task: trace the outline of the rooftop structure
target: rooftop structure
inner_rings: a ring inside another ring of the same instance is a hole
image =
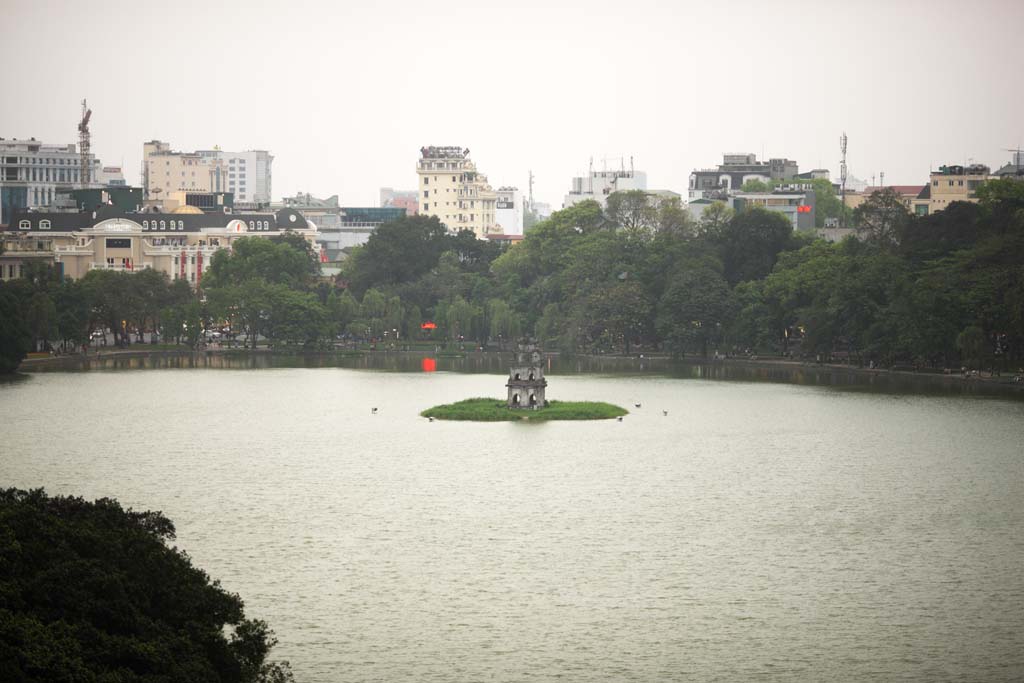
[[[792,180],[798,175],[799,171],[797,162],[784,158],[772,158],[766,162],[757,160],[756,155],[752,153],[725,153],[723,157],[723,163],[716,168],[696,169],[691,173],[689,183],[689,200],[709,198],[716,193],[738,190],[748,181],[755,180],[767,183],[776,180]]]
[[[621,167],[617,170],[603,169],[599,171],[594,170],[592,160],[589,166],[587,175],[572,178],[570,191],[564,198],[562,208],[567,208],[583,201],[590,200],[598,202],[604,209],[606,205],[608,196],[615,192],[623,191],[646,190],[647,186],[646,172],[635,170],[632,158],[630,158],[630,167],[626,170],[623,158],[619,160]]]
[[[0,224],[8,223],[13,212],[23,209],[39,209],[54,206],[59,191],[81,188],[103,187],[105,185],[91,180],[98,177],[101,164],[91,153],[82,154],[75,144],[47,144],[32,138],[26,139],[0,139]],[[83,158],[90,172],[83,176],[82,169]]]

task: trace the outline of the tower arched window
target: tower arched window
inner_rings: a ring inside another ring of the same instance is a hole
[[[166,229],[166,225],[164,220],[161,220],[160,223],[160,228],[161,230],[165,230]]]

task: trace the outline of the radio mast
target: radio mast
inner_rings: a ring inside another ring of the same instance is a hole
[[[842,208],[840,213],[841,221],[841,227],[845,227],[845,209],[846,205],[845,201],[846,185],[848,175],[847,170],[846,158],[847,150],[847,136],[844,130],[840,138],[841,158],[840,170],[841,190],[841,198]]]

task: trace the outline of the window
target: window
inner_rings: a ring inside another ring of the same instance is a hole
[[[959,180],[958,182],[958,186],[963,186],[963,180]]]
[[[40,230],[47,230],[51,228],[51,221],[49,220],[44,220],[46,219],[40,221],[39,226]]]
[[[254,222],[253,221],[249,221],[248,225],[250,230],[254,230],[255,228]]]
[[[162,230],[166,229],[166,225],[164,220],[161,220],[160,223],[160,229]]]
[[[147,220],[143,220],[142,224],[144,230],[148,230],[149,226],[149,221]]]
[[[425,190],[424,193],[424,198],[429,197],[429,190]]]
[[[933,186],[936,187],[938,186],[938,180],[934,180],[933,182]]]
[[[428,185],[429,183],[430,178],[425,176],[423,179],[424,183],[424,185]]]
[[[19,229],[27,230],[30,229],[30,221],[26,220],[22,220],[20,221],[19,222]]]
[[[425,212],[429,210],[429,203],[424,203],[423,205],[423,209]]]
[[[183,222],[184,221],[180,220],[178,222],[178,230],[183,230]]]

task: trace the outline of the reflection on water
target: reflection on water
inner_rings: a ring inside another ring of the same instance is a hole
[[[855,391],[957,395],[987,395],[1024,399],[1024,386],[931,374],[918,374],[794,363],[779,363],[736,360],[722,361],[676,360],[660,357],[654,358],[611,356],[553,356],[547,359],[547,375],[573,375],[582,374],[656,376],[727,381],[784,383],[808,386],[824,386]],[[512,354],[480,353],[423,355],[410,353],[394,353],[279,355],[264,353],[139,353],[87,358],[66,358],[63,363],[34,368],[33,372],[81,370],[178,369],[208,368],[215,369],[321,368],[331,367],[392,372],[443,372],[505,374],[512,359]]]

